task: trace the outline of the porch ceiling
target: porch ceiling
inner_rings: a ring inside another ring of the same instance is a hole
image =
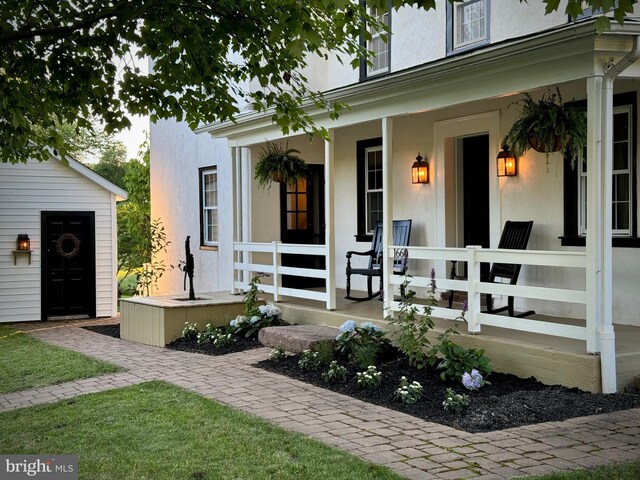
[[[339,100],[351,105],[351,110],[343,112],[337,120],[330,120],[324,111],[309,109],[315,123],[326,128],[338,128],[382,118],[440,109],[475,101],[511,95],[519,92],[582,79],[601,73],[607,58],[625,55],[630,47],[630,35],[640,34],[640,24],[627,22],[624,31],[615,27],[604,36],[596,36],[593,23],[589,22],[569,25],[530,37],[517,39],[485,48],[468,54],[445,59],[399,72],[383,78],[347,86],[325,93],[328,100]],[[282,132],[271,120],[271,113],[250,113],[239,116],[236,123],[228,122],[206,126],[198,130],[198,134],[207,132],[216,137],[228,137],[230,146],[248,146],[269,139],[282,138]]]

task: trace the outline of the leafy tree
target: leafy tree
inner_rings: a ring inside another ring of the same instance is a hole
[[[99,161],[95,164],[87,165],[94,171],[121,188],[126,189],[125,178],[128,170],[126,160],[127,153],[126,146],[120,141],[112,141],[104,147],[100,155]]]
[[[360,2],[349,0],[247,0],[222,1],[192,0],[0,0],[0,162],[23,162],[30,158],[47,159],[49,147],[66,156],[72,149],[55,126],[66,122],[91,131],[93,118],[100,120],[108,134],[130,126],[128,114],[150,115],[151,121],[166,118],[185,120],[192,128],[201,123],[231,120],[239,113],[239,101],[248,103],[257,112],[269,112],[284,132],[302,130],[312,133],[327,134],[313,126],[308,106],[325,109],[335,118],[346,105],[329,101],[320,93],[309,89],[302,70],[310,56],[326,57],[330,54],[350,60],[354,68],[362,55],[370,55],[361,44],[359,35],[371,36],[364,23],[380,27]],[[582,12],[582,4],[613,13],[619,23],[631,10],[637,0],[566,0],[566,12],[574,17]],[[134,54],[148,57],[154,64],[153,73],[144,74],[132,63]],[[436,8],[436,0],[391,0],[391,6],[416,5],[426,9]],[[560,0],[543,0],[547,12],[559,9]],[[367,4],[385,9],[388,0],[367,0]],[[603,17],[596,23],[599,29],[607,28],[609,20]]]

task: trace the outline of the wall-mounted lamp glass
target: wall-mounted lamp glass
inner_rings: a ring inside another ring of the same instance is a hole
[[[17,241],[17,250],[20,251],[29,251],[30,249],[30,240],[28,234],[18,234]]]
[[[418,153],[416,160],[413,164],[411,169],[412,175],[412,184],[429,184],[429,166],[427,161],[423,160],[423,157]]]
[[[517,157],[510,151],[508,146],[504,145],[499,153],[497,157],[497,174],[499,177],[508,176],[517,176]]]

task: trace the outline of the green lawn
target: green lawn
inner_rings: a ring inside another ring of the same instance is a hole
[[[167,479],[244,479],[248,480],[349,479],[402,479],[389,469],[367,463],[353,456],[298,434],[292,433],[261,420],[175,386],[162,382],[150,382],[135,386],[84,396],[50,405],[33,407],[0,414],[0,452],[7,454],[45,453],[79,454],[80,479],[158,480]]]
[[[640,461],[611,466],[599,467],[594,469],[560,473],[537,477],[531,477],[531,480],[636,480],[640,479]]]
[[[48,344],[7,326],[0,326],[0,394],[21,390],[61,383],[82,378],[91,377],[120,370],[117,366],[90,358],[82,354]]]

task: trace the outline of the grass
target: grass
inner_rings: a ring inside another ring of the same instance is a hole
[[[0,414],[0,452],[7,454],[48,453],[79,455],[79,475],[81,479],[157,479],[214,479],[281,480],[306,478],[335,480],[342,479],[402,479],[398,475],[386,468],[372,464],[299,434],[288,432],[259,419],[167,383],[156,381],[125,388],[81,396],[54,404],[28,408]]]
[[[0,394],[49,385],[95,376],[120,370],[117,366],[88,357],[79,353],[48,344],[28,335],[6,326],[0,326],[0,384]]]
[[[617,465],[599,467],[587,470],[582,470],[552,474],[538,477],[531,477],[531,480],[620,480],[636,480],[640,478],[640,461],[636,461]]]

